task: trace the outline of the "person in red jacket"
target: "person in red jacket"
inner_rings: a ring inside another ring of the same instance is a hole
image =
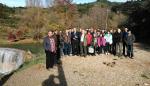
[[[87,42],[87,46],[88,56],[90,54],[88,50],[92,43],[92,33],[91,35],[90,31],[88,31],[86,37]]]

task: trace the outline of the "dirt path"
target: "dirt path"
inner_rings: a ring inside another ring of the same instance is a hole
[[[126,58],[120,59],[111,55],[107,56],[106,55],[102,55],[91,57],[90,56],[86,58],[73,56],[71,57],[66,57],[62,58],[63,65],[55,67],[55,69],[48,71],[45,68],[44,64],[38,64],[20,72],[18,72],[12,75],[3,86],[150,86],[150,79],[147,79],[146,74],[150,73],[150,53],[149,49],[144,50],[144,47],[143,49],[138,45],[136,45],[135,54],[135,59],[128,59]]]

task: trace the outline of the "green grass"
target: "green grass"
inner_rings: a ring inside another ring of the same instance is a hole
[[[19,49],[27,51],[29,50],[34,54],[43,53],[43,47],[41,43],[29,43],[25,44],[21,43],[22,44],[4,44],[0,45],[0,47],[11,48]]]

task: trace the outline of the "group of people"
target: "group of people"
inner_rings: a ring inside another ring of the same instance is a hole
[[[59,64],[61,62],[60,59],[61,56],[68,56],[72,55],[72,56],[76,55],[78,56],[85,57],[89,55],[94,56],[97,54],[105,54],[107,55],[112,54],[119,57],[123,56],[133,59],[134,56],[133,51],[133,44],[135,40],[135,36],[130,32],[132,31],[128,31],[128,28],[124,28],[124,30],[118,29],[106,31],[107,30],[97,30],[92,28],[90,29],[79,29],[79,31],[75,28],[72,29],[68,29],[64,31],[49,31],[48,34],[49,35],[44,38],[44,47],[46,55],[46,67],[47,69],[52,68],[55,64]]]

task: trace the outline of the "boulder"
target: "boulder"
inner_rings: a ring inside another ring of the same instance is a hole
[[[5,75],[7,75],[16,70],[24,63],[24,51],[16,49],[6,48],[0,48],[0,74]]]

